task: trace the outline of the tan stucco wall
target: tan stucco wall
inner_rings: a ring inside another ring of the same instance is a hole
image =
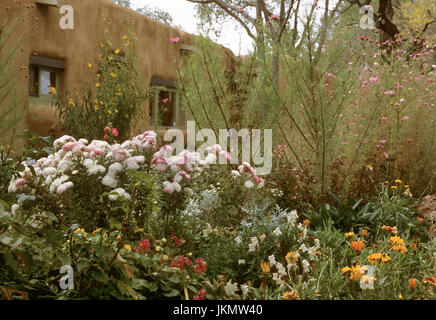
[[[88,67],[88,63],[96,64],[99,52],[99,45],[102,37],[101,26],[103,14],[112,21],[109,29],[114,47],[122,47],[123,28],[119,28],[125,20],[124,12],[134,21],[138,40],[136,45],[139,55],[139,62],[145,87],[148,87],[152,76],[156,76],[169,80],[177,80],[177,73],[174,67],[174,62],[176,58],[180,61],[181,55],[180,46],[184,44],[193,45],[194,36],[148,18],[133,11],[114,4],[108,0],[64,0],[63,3],[70,5],[74,8],[74,30],[64,30],[60,28],[59,21],[62,16],[58,7],[36,4],[34,0],[22,0],[20,5],[15,4],[13,0],[1,0],[0,13],[0,22],[7,17],[16,16],[27,12],[28,16],[20,26],[22,33],[31,32],[31,36],[24,43],[17,68],[21,65],[28,67],[28,60],[32,52],[44,57],[65,61],[65,67],[60,80],[61,91],[79,89],[89,81],[92,75]],[[51,129],[53,122],[57,119],[52,106],[29,105],[28,90],[28,70],[24,70],[16,87],[18,92],[22,92],[24,97],[23,105],[28,106],[28,111],[23,122],[19,125],[20,129],[28,128],[42,135],[58,135],[59,133]],[[148,118],[138,122],[134,133],[148,129]],[[176,44],[170,42],[169,37],[180,37],[180,41]],[[226,48],[226,59],[231,59],[232,53]],[[4,1],[8,1],[9,9],[5,9]]]

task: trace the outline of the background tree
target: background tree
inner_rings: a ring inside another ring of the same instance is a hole
[[[172,26],[174,26],[173,19],[171,15],[165,10],[159,8],[146,5],[140,8],[134,9],[132,5],[130,0],[112,0],[113,2],[117,4],[134,10],[152,19],[166,24]]]
[[[301,17],[301,13],[304,9],[305,1],[299,0],[257,0],[253,1],[245,0],[187,0],[187,1],[198,4],[197,8],[198,14],[201,19],[218,22],[223,21],[228,18],[235,20],[244,28],[247,33],[255,42],[258,49],[258,53],[263,59],[268,49],[272,49],[272,76],[274,85],[278,90],[280,75],[280,54],[279,52],[283,39],[292,39],[291,45],[299,49],[307,39],[309,28],[314,29],[314,22],[316,18],[316,7],[321,8],[320,1],[312,1],[306,9],[306,22]],[[320,25],[316,29],[319,33],[315,40],[318,48],[315,53],[319,55],[323,47],[328,27],[343,0],[325,0],[323,3],[323,13]],[[329,9],[334,2],[336,4],[332,10]]]

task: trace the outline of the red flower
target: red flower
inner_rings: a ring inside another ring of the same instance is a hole
[[[117,129],[115,128],[113,128],[111,129],[112,133],[113,136],[117,137],[118,135],[119,134]]]
[[[147,239],[146,239],[139,241],[138,244],[140,248],[136,248],[135,251],[138,252],[145,253],[149,250],[150,246],[150,241]]]
[[[206,291],[204,289],[200,289],[198,292],[198,295],[194,296],[194,300],[203,300],[205,299]]]
[[[171,263],[171,267],[176,267],[180,269],[181,272],[183,270],[185,265],[191,265],[192,263],[188,258],[181,256],[177,257],[179,258],[174,259]]]
[[[194,271],[197,272],[202,273],[206,271],[207,267],[207,265],[205,261],[201,258],[197,258],[195,262]]]
[[[174,234],[176,233],[173,233],[172,232],[171,237],[176,244],[177,247],[179,247],[182,243],[180,239]]]

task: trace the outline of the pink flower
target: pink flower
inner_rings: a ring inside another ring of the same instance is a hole
[[[388,119],[387,117],[382,117],[381,120],[382,121],[385,123]]]
[[[382,94],[387,95],[393,95],[396,93],[392,90],[388,91],[386,91]]]
[[[107,126],[104,128],[104,132],[107,133],[109,133],[111,129],[109,128],[111,127]]]
[[[201,258],[197,258],[195,262],[194,271],[200,273],[202,273],[206,271],[207,269],[207,265],[205,261]]]
[[[385,151],[384,154],[384,155],[386,159],[389,159],[389,153],[388,155]]]
[[[113,136],[117,137],[118,135],[119,134],[117,129],[116,128],[112,128],[112,130],[111,131]]]
[[[198,295],[194,296],[194,300],[203,300],[205,299],[206,291],[204,289],[200,289],[198,292]]]
[[[365,38],[365,36],[364,35],[360,35],[359,38],[360,40],[364,40]]]
[[[379,142],[383,144],[387,142],[387,140],[380,140]]]
[[[280,16],[273,14],[268,18],[271,20],[272,20],[276,19]]]
[[[109,137],[107,134],[105,134],[103,139],[106,141],[110,138]]]
[[[261,234],[259,237],[259,239],[263,240],[264,238],[265,240],[266,236],[265,234]]]
[[[162,100],[163,103],[167,103],[169,99],[167,98],[166,98]]]
[[[174,259],[171,263],[171,267],[174,267],[179,268],[180,272],[181,271],[184,269],[185,265],[191,265],[192,263],[189,259],[182,256],[177,257],[179,258]]]
[[[400,121],[403,121],[411,119],[407,116],[405,116],[401,118]]]
[[[150,241],[147,239],[146,239],[139,241],[138,244],[140,248],[136,248],[135,250],[136,252],[145,253],[149,250],[150,246]]]
[[[170,38],[170,40],[172,43],[176,43],[179,42],[180,38],[178,37],[174,37],[176,38]]]

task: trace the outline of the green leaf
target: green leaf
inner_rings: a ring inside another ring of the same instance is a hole
[[[168,292],[163,293],[164,296],[169,297],[175,297],[181,294],[180,293],[178,290],[172,289]]]

